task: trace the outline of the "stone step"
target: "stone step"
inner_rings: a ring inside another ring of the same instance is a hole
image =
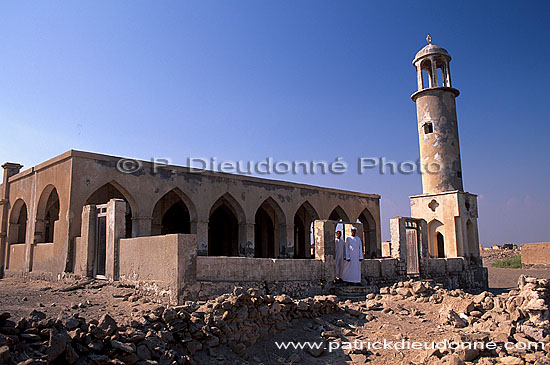
[[[373,287],[364,285],[358,286],[337,285],[332,288],[331,293],[341,298],[364,298],[368,294],[373,292]]]

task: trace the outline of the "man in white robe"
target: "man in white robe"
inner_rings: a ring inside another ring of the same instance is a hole
[[[360,238],[355,235],[357,230],[354,226],[351,230],[351,236],[346,238],[345,243],[345,260],[342,275],[342,280],[351,283],[361,283],[361,261],[363,258],[362,242]]]
[[[345,243],[341,236],[342,232],[337,230],[336,234],[335,245],[335,272],[336,282],[342,282],[342,274],[344,263],[344,257]]]

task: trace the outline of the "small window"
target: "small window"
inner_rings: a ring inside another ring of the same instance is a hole
[[[462,178],[462,174],[461,171],[457,171],[457,176],[458,178]]]
[[[424,133],[427,134],[433,133],[433,124],[431,123],[426,123],[423,125]]]

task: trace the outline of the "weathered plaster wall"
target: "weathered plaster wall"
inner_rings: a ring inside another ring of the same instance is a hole
[[[435,193],[458,190],[462,192],[463,188],[458,131],[455,98],[458,92],[454,89],[438,87],[424,90],[415,94],[413,100],[416,101],[421,164],[432,168],[427,169],[431,172],[422,176],[423,193]],[[424,128],[425,123],[431,123],[433,127],[433,133],[425,133]]]
[[[26,244],[13,244],[9,246],[9,252],[10,258],[9,265],[6,270],[6,273],[13,272],[24,271],[25,267],[25,258]]]
[[[411,207],[411,215],[416,218],[422,218],[426,220],[428,224],[428,247],[430,254],[434,255],[435,249],[435,233],[440,232],[444,235],[445,251],[446,257],[479,256],[479,243],[477,223],[478,212],[477,207],[477,196],[472,194],[455,191],[443,193],[419,195],[410,197]],[[468,230],[471,229],[473,234],[468,238]],[[468,228],[468,221],[470,221],[470,228]]]
[[[191,218],[191,233],[197,234],[199,256],[206,254],[208,241],[208,221],[212,206],[221,198],[228,200],[235,209],[240,227],[240,246],[244,254],[249,256],[253,254],[254,229],[255,214],[262,203],[267,200],[274,202],[279,213],[282,218],[277,228],[280,241],[276,242],[277,250],[286,255],[294,251],[294,215],[303,203],[309,203],[319,219],[327,219],[333,209],[340,206],[350,220],[355,221],[365,209],[372,215],[376,228],[376,246],[381,251],[379,195],[357,193],[253,177],[209,172],[194,173],[183,167],[172,166],[159,168],[156,173],[149,162],[142,162],[142,169],[134,173],[128,174],[118,171],[116,166],[120,158],[116,157],[73,151],[74,160],[73,177],[73,192],[74,222],[72,226],[71,237],[75,237],[80,235],[80,211],[90,195],[107,183],[111,183],[123,193],[131,208],[133,218],[132,222],[133,236],[146,236],[151,234],[151,227],[154,206],[167,192],[174,191],[182,199],[189,209]]]
[[[550,242],[540,242],[538,243],[527,243],[521,245],[521,257],[523,267],[538,266],[550,266]]]
[[[168,296],[172,302],[177,302],[177,296],[185,285],[194,284],[194,279],[189,281],[188,270],[196,270],[194,264],[188,261],[186,252],[190,251],[188,247],[196,247],[195,235],[172,234],[159,236],[124,239],[120,240],[120,249],[119,271],[120,281],[127,282],[137,285],[140,289],[149,291],[159,296]],[[196,252],[194,258],[196,259]]]
[[[27,209],[27,221],[26,242],[23,271],[27,272],[35,270],[46,271],[56,274],[65,271],[68,260],[69,244],[69,231],[72,218],[72,213],[70,209],[71,169],[70,151],[9,178],[9,204],[13,205],[19,198],[25,202]],[[41,221],[38,215],[44,201],[52,187],[56,188],[59,199],[59,220],[55,222],[53,247],[37,247],[35,243],[35,231],[37,227],[37,217],[39,225]],[[49,258],[43,256],[48,253],[52,253]],[[8,237],[10,227],[8,223]],[[9,254],[6,260],[10,260]]]
[[[197,258],[197,280],[204,281],[280,281],[320,280],[322,267],[321,261],[312,259],[295,259],[291,260],[285,259],[254,258],[240,257],[224,257],[202,256]]]

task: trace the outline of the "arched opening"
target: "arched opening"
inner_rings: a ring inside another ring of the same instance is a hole
[[[444,237],[442,233],[438,232],[436,233],[437,251],[437,258],[445,258],[445,250]]]
[[[255,218],[255,238],[254,243],[255,253],[255,257],[274,258],[280,256],[286,256],[286,251],[285,242],[281,242],[280,238],[279,227],[281,223],[285,221],[284,215],[280,207],[272,198],[268,198],[261,204],[256,213]]]
[[[438,65],[437,69],[436,67],[436,75],[438,82],[438,86],[445,86],[444,83],[443,71],[441,67],[441,65]]]
[[[22,199],[18,199],[14,204],[11,212],[10,219],[8,243],[13,244],[21,243],[25,243],[26,239],[26,233],[28,213],[26,204]]]
[[[341,220],[347,222],[349,222],[349,218],[348,216],[343,209],[340,206],[336,206],[330,214],[328,219],[331,220],[337,221]]]
[[[177,193],[173,191],[170,191],[161,198],[156,204],[153,210],[152,235],[160,235],[180,233],[187,234],[191,233],[190,211],[187,206]]]
[[[433,87],[433,80],[431,74],[431,64],[430,60],[427,59],[422,61],[421,66],[422,79],[423,85],[423,89]]]
[[[241,212],[237,204],[231,196],[225,196],[221,198],[212,206],[209,218],[208,231],[208,255],[213,256],[239,256],[239,216],[238,212]]]
[[[59,197],[56,188],[49,184],[43,191],[39,200],[37,209],[34,239],[36,243],[53,243],[55,235],[55,227],[56,223],[59,219],[60,205]]]
[[[263,207],[259,207],[257,211],[255,217],[255,257],[270,257],[274,259],[275,255],[274,223],[271,217]]]
[[[435,219],[428,223],[427,230],[428,228],[428,250],[431,257],[441,258],[445,256],[445,250],[442,229],[443,231],[443,224],[439,220]],[[442,245],[439,244],[437,233],[441,235],[441,239]]]
[[[86,201],[86,205],[99,205],[108,203],[112,199],[122,199],[126,201],[126,214],[125,214],[126,232],[125,237],[128,238],[132,237],[132,212],[131,205],[127,197],[116,186],[111,183],[107,183],[94,192],[90,196]]]
[[[313,221],[319,219],[318,214],[308,202],[304,202],[299,208],[295,214],[294,219],[294,258],[313,258],[315,254],[314,253],[313,228]]]
[[[364,258],[378,258],[381,254],[378,249],[377,245],[377,241],[376,222],[373,217],[366,208],[360,215],[357,220],[362,223],[363,227],[363,236],[359,238],[361,238],[363,242],[364,252]]]

